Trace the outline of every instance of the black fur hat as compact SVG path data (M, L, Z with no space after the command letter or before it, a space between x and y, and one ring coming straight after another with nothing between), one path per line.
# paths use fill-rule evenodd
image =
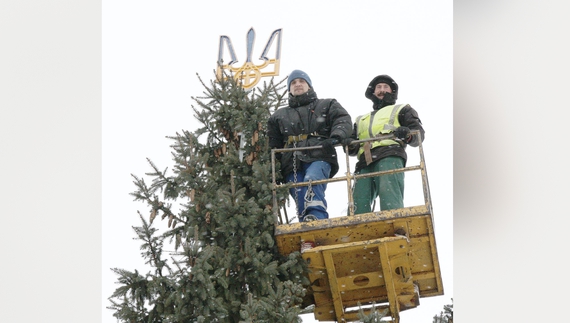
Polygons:
M365 97L373 101L375 110L384 106L388 105L395 104L398 94L398 85L390 76L384 74L376 76L369 84L365 92ZM381 100L374 95L375 86L379 83L385 83L389 85L393 93L386 93L384 99Z
M395 99L397 99L398 89L398 84L389 76L384 74L382 75L376 76L369 84L366 90L365 94L366 98L371 99L371 101L374 96L374 90L377 84L380 83L385 83L389 85L391 89L393 94L395 95Z

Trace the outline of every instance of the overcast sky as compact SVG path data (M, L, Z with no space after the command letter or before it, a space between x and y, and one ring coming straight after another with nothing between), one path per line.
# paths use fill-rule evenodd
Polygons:
M130 174L141 176L150 169L146 161L147 156L161 169L172 166L168 137L182 130L195 131L199 125L193 116L191 96L200 96L202 92L196 73L207 81L212 78L218 54L220 35L226 35L230 38L241 67L245 59L246 34L251 27L256 33L253 55L254 63L259 58L272 32L282 29L280 80L296 69L301 69L311 77L314 88L320 98L336 98L354 118L371 110L371 102L363 96L370 79L380 74L390 74L400 86L398 103L408 103L417 110L426 131L424 147L433 203L437 244L445 295L421 299L420 307L400 313L403 322L429 322L453 297L452 143L453 99L452 76L453 58L452 1L322 1L212 1L200 3L185 1L156 2L115 0L103 3L103 231L102 294L104 307L115 288L116 277L109 269L115 267L131 270L145 268L131 227L140 224L137 211L147 214L146 206L134 202L129 193L135 190ZM327 192L331 217L343 215L346 209L345 194L337 195L332 184ZM407 182L406 205L412 202L419 186ZM104 309L103 323L115 322L111 311ZM303 315L303 322L314 322L312 315ZM409 147L409 157L417 155L417 149Z
M102 310L115 287L110 267L139 268L139 245L132 242L131 226L138 224L135 205L128 194L133 188L129 173L142 174L149 169L144 158L150 157L163 167L170 164L167 136L181 129L193 130L189 96L199 94L195 73L205 76L214 69L220 34L230 36L240 56L244 50L237 47L251 26L257 31L256 51L274 29L283 28L282 75L298 67L310 73L319 97L335 97L355 115L368 111L370 103L362 96L364 86L378 73L390 73L401 86L400 102L408 102L418 110L426 128L425 148L436 220L436 234L446 296L423 300L418 308L402 314L402 322L431 322L432 315L453 296L455 319L464 322L521 322L536 318L546 322L557 322L567 315L565 306L553 306L552 299L566 299L570 283L557 275L566 268L568 244L568 184L570 177L566 145L568 116L567 101L570 49L567 45L570 3L560 0L453 1L453 32L451 28L451 3L408 1L360 1L351 5L339 1L281 2L269 10L266 1L191 5L178 1L111 1L28 1L3 1L0 13L0 134L1 201L2 205L0 312L5 322L115 322L108 311ZM453 166L450 146L451 60L453 64ZM451 265L451 206L453 197L453 269ZM451 166L455 183L451 195Z
M451 3L408 1L359 1L357 6L339 1L281 2L267 9L269 1L212 3L195 5L180 1L110 1L3 1L0 13L0 106L1 198L2 208L0 311L5 322L116 322L104 307L115 286L110 267L141 268L138 243L133 243L130 227L138 224L136 211L144 208L131 202L131 173L142 174L149 169L144 159L149 156L161 166L170 166L169 143L164 137L182 129L194 129L190 97L201 93L194 74L206 76L214 69L220 35L229 35L242 62L245 34L252 26L257 33L255 50L260 50L272 30L283 28L282 76L299 67L311 75L319 97L336 97L354 116L368 111L370 104L361 94L371 77L384 72L393 76L401 86L400 102L407 102L417 109L427 130L425 147L436 220L436 234L446 296L422 300L420 307L402 313L402 322L428 322L453 296L456 321L473 322L484 320L507 322L528 321L530 317L556 323L567 315L565 306L552 306L552 299L565 299L570 283L556 274L566 266L569 168L565 166L568 111L567 102L570 49L567 45L570 7L567 1L484 1L454 0L453 32L451 28ZM453 165L451 159L451 62L453 62ZM454 235L451 230L452 198ZM455 251L451 261L451 240ZM454 181L451 192L451 167Z

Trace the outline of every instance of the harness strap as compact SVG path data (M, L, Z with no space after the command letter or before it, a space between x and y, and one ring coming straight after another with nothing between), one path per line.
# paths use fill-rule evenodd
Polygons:
M365 142L363 146L365 159L367 165L370 165L368 164L372 163L371 150L371 144L368 140L368 142Z
M293 136L288 136L286 144L290 144L306 140L308 136L307 134L303 134L299 135Z
M314 133L307 134L303 134L292 136L288 136L287 139L286 144L290 144L303 141L308 139L310 136L317 137L321 137L326 138L326 136L321 135L316 132L312 132Z

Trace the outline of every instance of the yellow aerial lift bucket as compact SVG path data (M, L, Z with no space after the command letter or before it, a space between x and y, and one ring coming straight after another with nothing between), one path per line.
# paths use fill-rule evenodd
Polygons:
M308 278L311 283L308 287L308 304L314 304L314 317L320 321L350 322L358 320L357 312L361 309L368 313L373 309L387 309L394 323L399 323L399 311L415 308L419 305L421 297L443 295L443 287L436 247L430 195L422 148L420 143L420 165L400 169L395 171L421 170L425 204L397 209L320 220L311 222L291 223L284 222L278 213L280 224L276 226L275 235L279 251L284 256L299 250L311 269ZM350 181L360 176L352 175L348 168L346 176L322 181L324 182L346 180L349 193L349 201L352 203ZM378 176L385 172L366 174L366 176ZM288 149L275 149L274 152L286 151ZM309 183L296 183L295 185L306 185ZM312 181L313 186L321 181ZM383 135L375 140L385 139ZM347 155L347 169L349 164Z

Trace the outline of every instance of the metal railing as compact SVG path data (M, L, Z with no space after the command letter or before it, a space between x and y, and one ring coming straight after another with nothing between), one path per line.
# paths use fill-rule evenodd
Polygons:
M280 206L277 200L276 189L280 187L294 188L296 187L331 183L345 181L348 198L348 215L354 215L353 184L359 179L373 177L402 172L417 171L421 171L421 175L424 201L426 207L431 211L431 199L423 149L422 140L419 140L419 144L417 148L420 157L418 165L410 166L391 170L374 172L363 174L356 174L351 171L350 160L348 152L343 147L346 163L346 171L345 176L340 176L327 179L304 182L288 183L278 184L276 180L276 159L275 154L285 152L318 149L322 149L322 146L272 149L271 156L272 170L273 192L273 211L280 224L286 224L290 223L283 204L285 215L285 223L280 212ZM391 139L395 139L394 134L386 134L377 136L372 138L352 141L352 144L359 144L369 142ZM419 130L413 130L410 134L420 136ZM336 147L341 145L337 143Z

